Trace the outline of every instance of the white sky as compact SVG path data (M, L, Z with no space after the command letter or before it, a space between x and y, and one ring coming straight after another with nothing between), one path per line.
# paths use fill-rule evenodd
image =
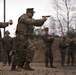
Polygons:
M16 24L17 26L17 21L19 16L26 12L26 8L34 8L34 11L37 13L34 14L34 18L37 19L41 18L42 15L51 15L54 13L50 10L52 10L52 5L50 4L51 2L50 3L48 2L52 0L6 0L6 21L8 21L10 19L14 20L13 21L13 25L6 28L6 30L9 30L11 34L10 36L14 37L13 36L15 35L14 31L15 33ZM3 21L3 1L5 0L0 0L0 22ZM3 31L3 30L2 29L2 31Z

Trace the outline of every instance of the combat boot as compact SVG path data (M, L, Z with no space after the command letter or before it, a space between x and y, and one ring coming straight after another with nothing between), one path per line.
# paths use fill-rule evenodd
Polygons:
M49 67L48 64L45 64L45 67Z
M49 67L53 68L58 68L56 67L52 65L52 66Z
M51 68L56 68L55 65L54 67L52 62L50 65Z
M26 63L24 67L25 70L34 71L34 69L30 67L29 63Z
M18 66L17 69L20 70L24 70L23 66Z
M12 71L18 71L20 70L16 69L16 65L12 65L11 70Z

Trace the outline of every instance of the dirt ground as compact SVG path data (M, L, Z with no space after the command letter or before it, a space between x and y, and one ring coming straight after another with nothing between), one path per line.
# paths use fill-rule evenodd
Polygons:
M23 70L23 69L19 71L13 71L9 70L11 69L11 66L5 65L7 66L2 66L2 63L0 63L0 75L76 75L76 66L70 67L62 67L57 64L58 65L54 65L58 68L46 68L44 64L45 63L31 63L31 67L35 69L35 71L31 71Z
M58 44L60 40L61 39L55 39L55 41L53 47L53 51L54 63L57 63L55 64L54 65L58 68L46 68L44 64L44 60L45 58L44 53L45 55L45 49L43 47L43 41L41 40L33 40L35 41L35 45L36 49L33 61L31 64L31 67L35 69L35 71L29 71L25 70L17 71L11 71L11 66L5 65L7 66L3 66L1 62L0 65L0 75L76 75L76 66L73 66L67 67L68 66L64 67L61 67L60 65L60 53L58 48ZM66 53L66 56L65 65L67 60L67 55ZM76 65L76 56L75 58L75 65ZM57 64L58 62L59 64Z

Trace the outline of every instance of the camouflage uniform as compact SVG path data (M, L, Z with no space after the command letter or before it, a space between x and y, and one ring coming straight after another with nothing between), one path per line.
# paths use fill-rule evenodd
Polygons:
M64 66L65 59L66 51L67 46L68 47L66 43L66 38L62 38L64 39L59 43L59 47L61 55L61 66Z
M44 22L40 20L35 20L31 18L30 18L25 14L24 14L19 17L16 31L16 36L14 40L17 39L15 42L15 44L14 49L15 47L14 51L15 49L15 55L14 53L12 64L12 68L10 69L15 69L17 64L18 66L22 67L23 67L23 65L25 61L25 66L24 67L28 67L29 69L29 64L31 63L34 56L35 50L34 52L34 47L31 42L30 37L33 36L34 25L39 26L41 26Z
M0 58L2 62L2 47L1 35L1 31L0 34L0 56L1 58ZM4 28L8 26L8 25L7 21L6 23L0 22L0 28Z
M6 64L8 60L8 63L10 66L11 62L11 58L10 53L13 47L13 41L11 37L9 36L4 36L2 39L3 51L3 63Z
M53 67L53 57L52 46L54 39L55 38L51 38L49 34L44 34L43 37L42 37L46 48L45 57L45 66L48 67L48 63L50 59L50 67Z
M0 37L0 61L2 61L2 39Z
M74 59L75 55L76 45L74 41L72 40L74 39L70 39L68 49L68 61L67 59L68 63L67 61L68 67L70 63L70 57L71 59L71 64L73 67L74 63Z

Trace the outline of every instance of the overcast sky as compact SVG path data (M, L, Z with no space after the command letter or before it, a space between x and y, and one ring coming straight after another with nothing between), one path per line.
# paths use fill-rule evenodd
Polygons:
M11 36L14 36L15 29L17 24L18 17L24 13L26 12L26 8L34 8L35 13L36 12L33 17L36 19L42 18L40 17L43 15L50 15L54 13L50 11L53 10L51 4L49 4L49 1L52 1L50 0L6 0L6 21L8 21L10 19L14 20L13 21L13 25L6 28L7 31L8 29L11 33ZM0 0L0 22L3 21L3 1L5 0Z

